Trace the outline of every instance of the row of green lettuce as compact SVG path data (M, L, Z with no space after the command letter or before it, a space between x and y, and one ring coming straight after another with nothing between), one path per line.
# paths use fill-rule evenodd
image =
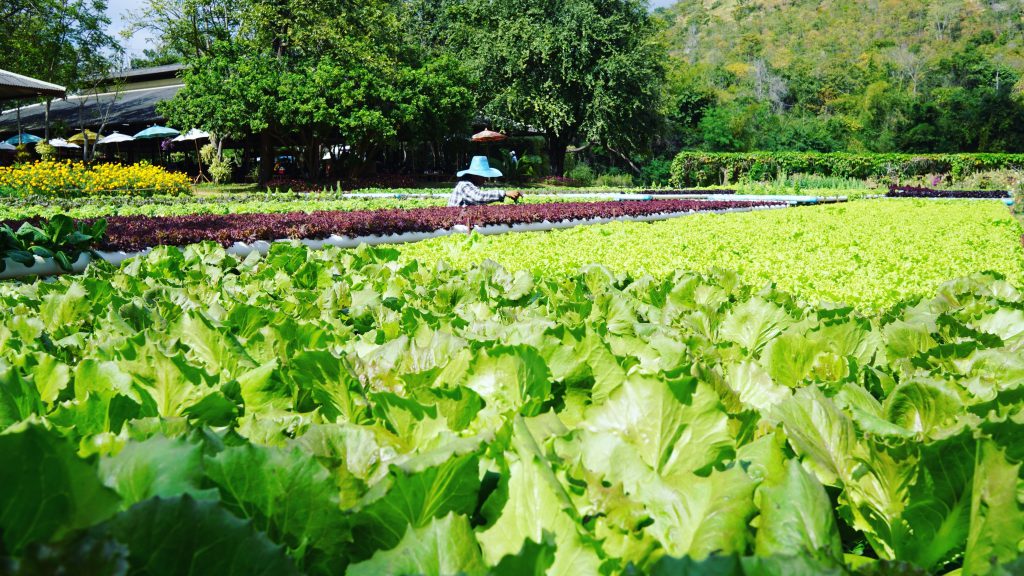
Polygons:
M159 249L116 270L103 263L53 282L0 285L0 573L187 574L837 574L1019 574L1024 525L1021 493L1024 423L1024 297L1015 285L991 273L945 283L927 299L906 300L883 314L865 315L844 306L809 306L771 286L751 287L731 273L621 274L596 265L567 276L510 272L492 263L462 269L406 262L395 249L320 250L277 244L268 256L237 259L213 244Z
M996 201L881 200L726 215L700 215L654 223L618 223L559 231L491 236L457 236L429 240L403 246L403 257L433 264L443 261L462 269L491 259L512 270L528 270L543 276L570 275L589 263L603 264L617 273L669 275L678 270L708 271L721 268L738 272L745 282L757 285L771 282L809 302L842 302L864 310L882 310L903 300L933 294L938 285L952 278L994 269L1018 284L1024 284L1024 230L1003 205Z
M481 237L476 235L435 239L403 247L404 256L433 264L442 260L463 268L491 258L514 270L527 269L542 275L571 274L587 263L600 263L616 271L664 275L681 268L704 271L718 267L738 271L747 283L776 282L784 289L810 301L847 302L863 310L880 310L906 298L929 294L945 279L994 269L1015 282L1024 282L1024 252L1020 240L1023 230L1001 203L982 201L880 200L751 214L705 215L652 224L625 223L552 232ZM49 222L0 230L0 258L28 264L36 257L54 257L67 269L82 251L87 251L101 232L102 221L86 227L58 214ZM406 200L354 201L358 206L383 208Z

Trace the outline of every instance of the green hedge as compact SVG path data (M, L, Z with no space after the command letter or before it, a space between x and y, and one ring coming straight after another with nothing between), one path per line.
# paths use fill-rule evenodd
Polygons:
M671 167L671 185L679 187L707 186L744 181L762 181L774 179L780 174L805 174L864 179L875 177L908 177L932 174L949 174L956 179L981 171L1024 167L1024 154L876 154L784 152L720 153L685 151L676 156Z

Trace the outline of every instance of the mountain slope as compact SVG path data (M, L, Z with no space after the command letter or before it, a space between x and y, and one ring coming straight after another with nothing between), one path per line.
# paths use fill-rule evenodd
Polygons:
M823 116L847 126L846 144L863 144L879 135L856 134L880 118L871 109L880 105L897 112L880 120L891 132L914 116L914 109L940 103L945 89L984 90L1006 97L1013 96L1024 61L1024 1L926 0L809 1L805 0L684 0L655 13L666 23L662 34L671 54L675 76L697 84L714 95L719 105L751 100L769 107L775 114ZM956 148L993 147L982 142L960 142ZM900 147L897 136L890 133L885 146ZM913 127L901 126L901 133Z

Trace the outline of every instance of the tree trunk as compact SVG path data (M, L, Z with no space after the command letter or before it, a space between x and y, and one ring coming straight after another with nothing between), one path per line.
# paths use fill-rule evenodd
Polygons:
M50 110L51 106L52 98L47 98L45 102L44 111L44 139L48 142L50 139Z
M559 176L564 176L565 159L567 152L566 150L569 138L563 135L549 134L548 139L548 147L549 159L552 175Z
M80 100L79 109L79 119L81 131L83 138L82 150L83 156L83 162L88 162L89 158L88 153L89 149L88 144L88 139L84 122L84 105L85 101L84 98Z
M322 156L322 150L320 140L315 137L311 137L308 141L306 148L306 166L308 173L309 180L315 182L320 182L320 172Z
M266 184L271 178L274 165L274 152L271 135L268 129L260 133L260 156L258 176L258 182L261 186Z
M241 160L237 166L237 173L244 181L252 172L251 158L250 153L251 147L248 142L243 142L241 149Z
M355 146L353 150L353 155L355 162L349 174L354 178L361 178L376 175L376 162L377 146L373 144L362 143Z

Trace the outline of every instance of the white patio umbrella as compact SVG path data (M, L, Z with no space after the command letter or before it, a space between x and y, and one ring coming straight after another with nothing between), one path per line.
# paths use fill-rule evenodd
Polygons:
M112 143L117 144L122 142L133 141L135 138L129 135L118 133L120 132L113 132L113 133L98 140L97 143L99 145Z
M325 151L322 160L328 160L332 159L332 152L336 155L346 152L350 150L350 146L346 145L343 146L337 145L323 148Z
M194 128L185 133L181 134L173 139L174 142L187 141L195 141L210 138L210 133Z
M134 141L135 137L120 133L115 131L111 134L100 139L95 143L98 145L115 144L117 155L120 156L119 145L122 142Z
M171 141L176 142L193 141L195 147L199 169L195 182L198 183L201 179L206 180L203 170L200 152L198 144L198 140L206 139L210 138L210 133L204 131L196 128L193 128L187 132L179 135Z
M48 140L49 145L59 148L78 149L82 148L78 145L67 141L67 140L59 138Z

